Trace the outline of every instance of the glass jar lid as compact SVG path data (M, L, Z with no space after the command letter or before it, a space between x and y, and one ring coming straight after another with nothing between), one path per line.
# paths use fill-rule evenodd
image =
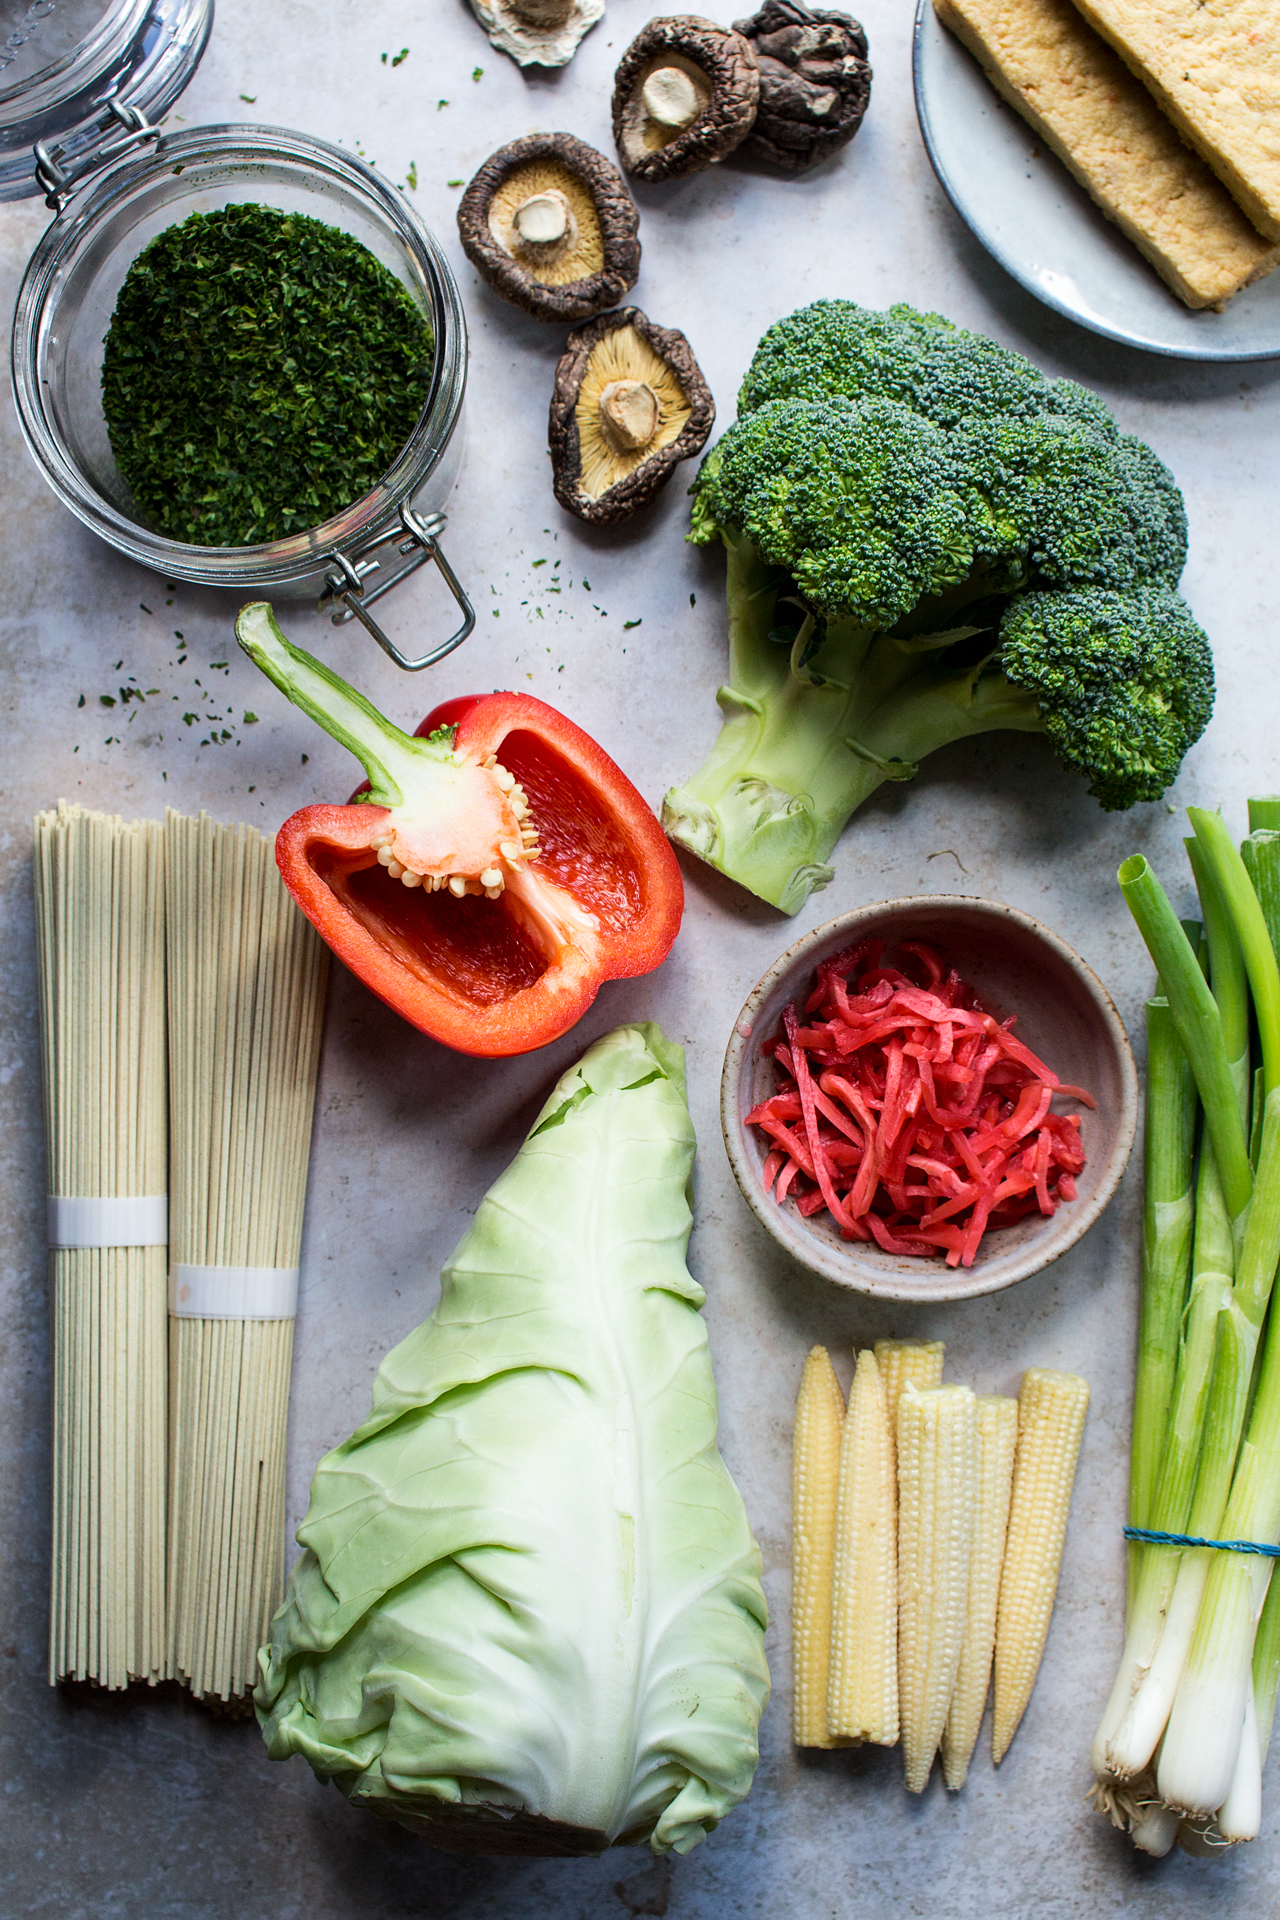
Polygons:
M0 0L0 202L46 192L109 134L157 120L172 106L194 73L206 45L213 18L213 0ZM38 177L34 150L38 141L53 164Z

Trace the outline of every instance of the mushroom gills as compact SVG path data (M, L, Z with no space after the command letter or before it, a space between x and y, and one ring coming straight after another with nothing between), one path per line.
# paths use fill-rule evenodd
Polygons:
M656 453L677 439L691 415L690 404L673 370L630 324L610 332L592 350L576 401L575 414L580 450L579 490L588 500L596 500Z
M705 110L712 98L712 86L708 77L696 63L675 49L666 49L651 62L634 92L628 110L628 117L633 123L633 134L646 150L653 151L666 146L679 137Z
M514 169L493 194L488 216L489 229L495 241L536 280L548 286L564 285L596 275L605 265L604 247L594 199L588 187L567 169L546 161L535 161Z

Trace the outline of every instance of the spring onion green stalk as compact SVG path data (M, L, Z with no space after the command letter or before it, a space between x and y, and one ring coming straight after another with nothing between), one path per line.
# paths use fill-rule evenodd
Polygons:
M1218 1332L1211 1385L1205 1411L1195 1489L1185 1527L1159 1527L1206 1538L1220 1538L1244 1425L1258 1337L1280 1254L1280 1089L1267 1100L1258 1182L1229 1300L1217 1315ZM1207 1549L1183 1549L1159 1644L1119 1729L1107 1745L1108 1769L1125 1779L1147 1768L1163 1733L1181 1681L1209 1576L1226 1556ZM1185 1811L1213 1810L1225 1796L1230 1774L1218 1798L1208 1810L1176 1800ZM1232 1766L1241 1731L1239 1719L1231 1730Z
M1267 829L1255 829L1241 847L1241 854L1255 889L1273 945L1280 952L1280 833Z
M1187 1555L1179 1585L1190 1566L1202 1563L1203 1600L1163 1741L1156 1780L1164 1802L1193 1815L1213 1814L1227 1799L1236 1769L1248 1700L1252 1698L1252 1667L1255 1631L1272 1572L1272 1561L1264 1556L1197 1550ZM1265 1344L1258 1389L1235 1470L1218 1537L1280 1543L1280 1339L1273 1324ZM1256 1265L1250 1277L1258 1281L1269 1256L1270 1274L1253 1296L1264 1304L1280 1253L1280 1091L1267 1096L1258 1180L1247 1239L1256 1249ZM1253 1345L1243 1341L1252 1373Z
M1223 1038L1243 1126L1248 1127L1252 1076L1250 1066L1250 984L1243 952L1213 867L1196 838L1188 838L1184 843L1204 914L1204 941L1208 962L1208 976L1222 1022Z
M1148 1528L1173 1400L1182 1320L1190 1282L1193 1229L1194 1151L1197 1108L1193 1077L1175 1030L1167 1001L1161 997L1147 1002L1145 1012L1148 1056L1144 1150L1144 1212L1142 1300L1132 1436L1129 1511L1129 1525ZM1130 1546L1129 1600L1132 1605L1142 1550L1136 1543Z
M1280 971L1264 914L1243 859L1220 814L1190 807L1188 811L1205 862L1212 871L1216 891L1231 917L1247 969L1257 1023L1267 1094L1280 1085Z
M1181 1041L1194 1074L1234 1231L1239 1237L1252 1189L1252 1174L1218 1005L1161 885L1142 855L1126 859L1119 871L1120 887L1155 963Z
M1254 796L1248 800L1248 819L1250 835L1259 830L1280 830L1280 795Z
M1253 1675L1260 1758L1265 1762L1272 1738L1280 1679L1280 1582L1272 1578L1260 1618L1254 1646Z
M1233 1241L1211 1150L1203 1147L1197 1179L1191 1289L1175 1386L1148 1527L1177 1534L1191 1531L1189 1520L1217 1346L1219 1316L1230 1301L1233 1278ZM1094 1741L1092 1761L1099 1780L1131 1779L1142 1772L1160 1731L1150 1736L1146 1754L1121 1764L1112 1747L1151 1669L1161 1641L1182 1558L1179 1547L1153 1545L1143 1550L1128 1618L1125 1649L1116 1681ZM1144 1738L1132 1742L1140 1750Z
M1219 1316L1230 1300L1235 1266L1232 1225L1211 1145L1203 1144L1198 1174L1191 1284L1171 1412L1161 1448L1152 1454L1150 1472L1156 1483L1148 1520L1143 1525L1173 1533L1187 1532L1217 1348ZM1248 1032L1246 975L1225 914L1214 914L1214 941L1208 944L1212 983L1206 983L1198 954L1144 860L1121 867L1121 884L1149 947L1159 950L1158 965L1175 1029L1195 1036L1198 1082L1217 1089L1228 1142L1237 1144L1251 1184L1252 1170L1245 1156L1237 1087L1227 1049ZM1133 1579L1123 1659L1093 1743L1092 1762L1100 1783L1133 1780L1145 1770L1164 1721L1152 1728L1138 1705L1160 1646L1181 1563L1181 1549L1153 1546L1142 1553ZM1194 1621L1194 1610L1184 1624L1171 1685L1175 1682ZM1163 1694L1154 1688L1144 1699L1158 1714ZM1146 1441L1135 1426L1135 1450ZM1148 1091L1148 1128L1154 1124Z

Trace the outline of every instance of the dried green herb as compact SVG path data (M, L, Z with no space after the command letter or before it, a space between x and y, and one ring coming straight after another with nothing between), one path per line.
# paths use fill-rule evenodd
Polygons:
M112 451L140 511L159 531L183 543L217 546L253 545L308 530L349 506L382 478L409 437L430 390L434 351L431 328L402 284L358 241L317 219L256 205L233 205L209 214L195 214L164 232L137 257L125 278L105 341L101 391Z

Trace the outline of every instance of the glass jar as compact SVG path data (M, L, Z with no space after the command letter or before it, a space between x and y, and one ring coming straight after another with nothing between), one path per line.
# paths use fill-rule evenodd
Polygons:
M13 384L23 435L46 480L70 511L113 547L167 578L236 590L265 589L275 598L317 597L338 624L358 617L397 664L413 671L433 663L465 638L474 625L473 609L438 546L461 455L460 421L467 362L466 328L457 287L440 247L400 194L370 168L337 147L288 130L245 125L199 127L172 134L123 126L116 143L130 145L71 194L32 255L19 291L13 331ZM190 215L245 201L310 215L351 234L400 280L433 326L435 359L430 393L409 439L377 486L341 513L307 532L261 545L216 548L181 544L156 532L140 517L111 452L101 398L103 343L124 278L137 254L161 232ZM437 565L463 613L458 631L420 657L407 657L384 633L368 610L408 573L430 560Z
M64 166L71 167L100 143L112 103L153 123L169 110L193 74L206 45L213 19L213 0L0 0L0 201L26 197L41 190L33 150L36 142L57 143Z

